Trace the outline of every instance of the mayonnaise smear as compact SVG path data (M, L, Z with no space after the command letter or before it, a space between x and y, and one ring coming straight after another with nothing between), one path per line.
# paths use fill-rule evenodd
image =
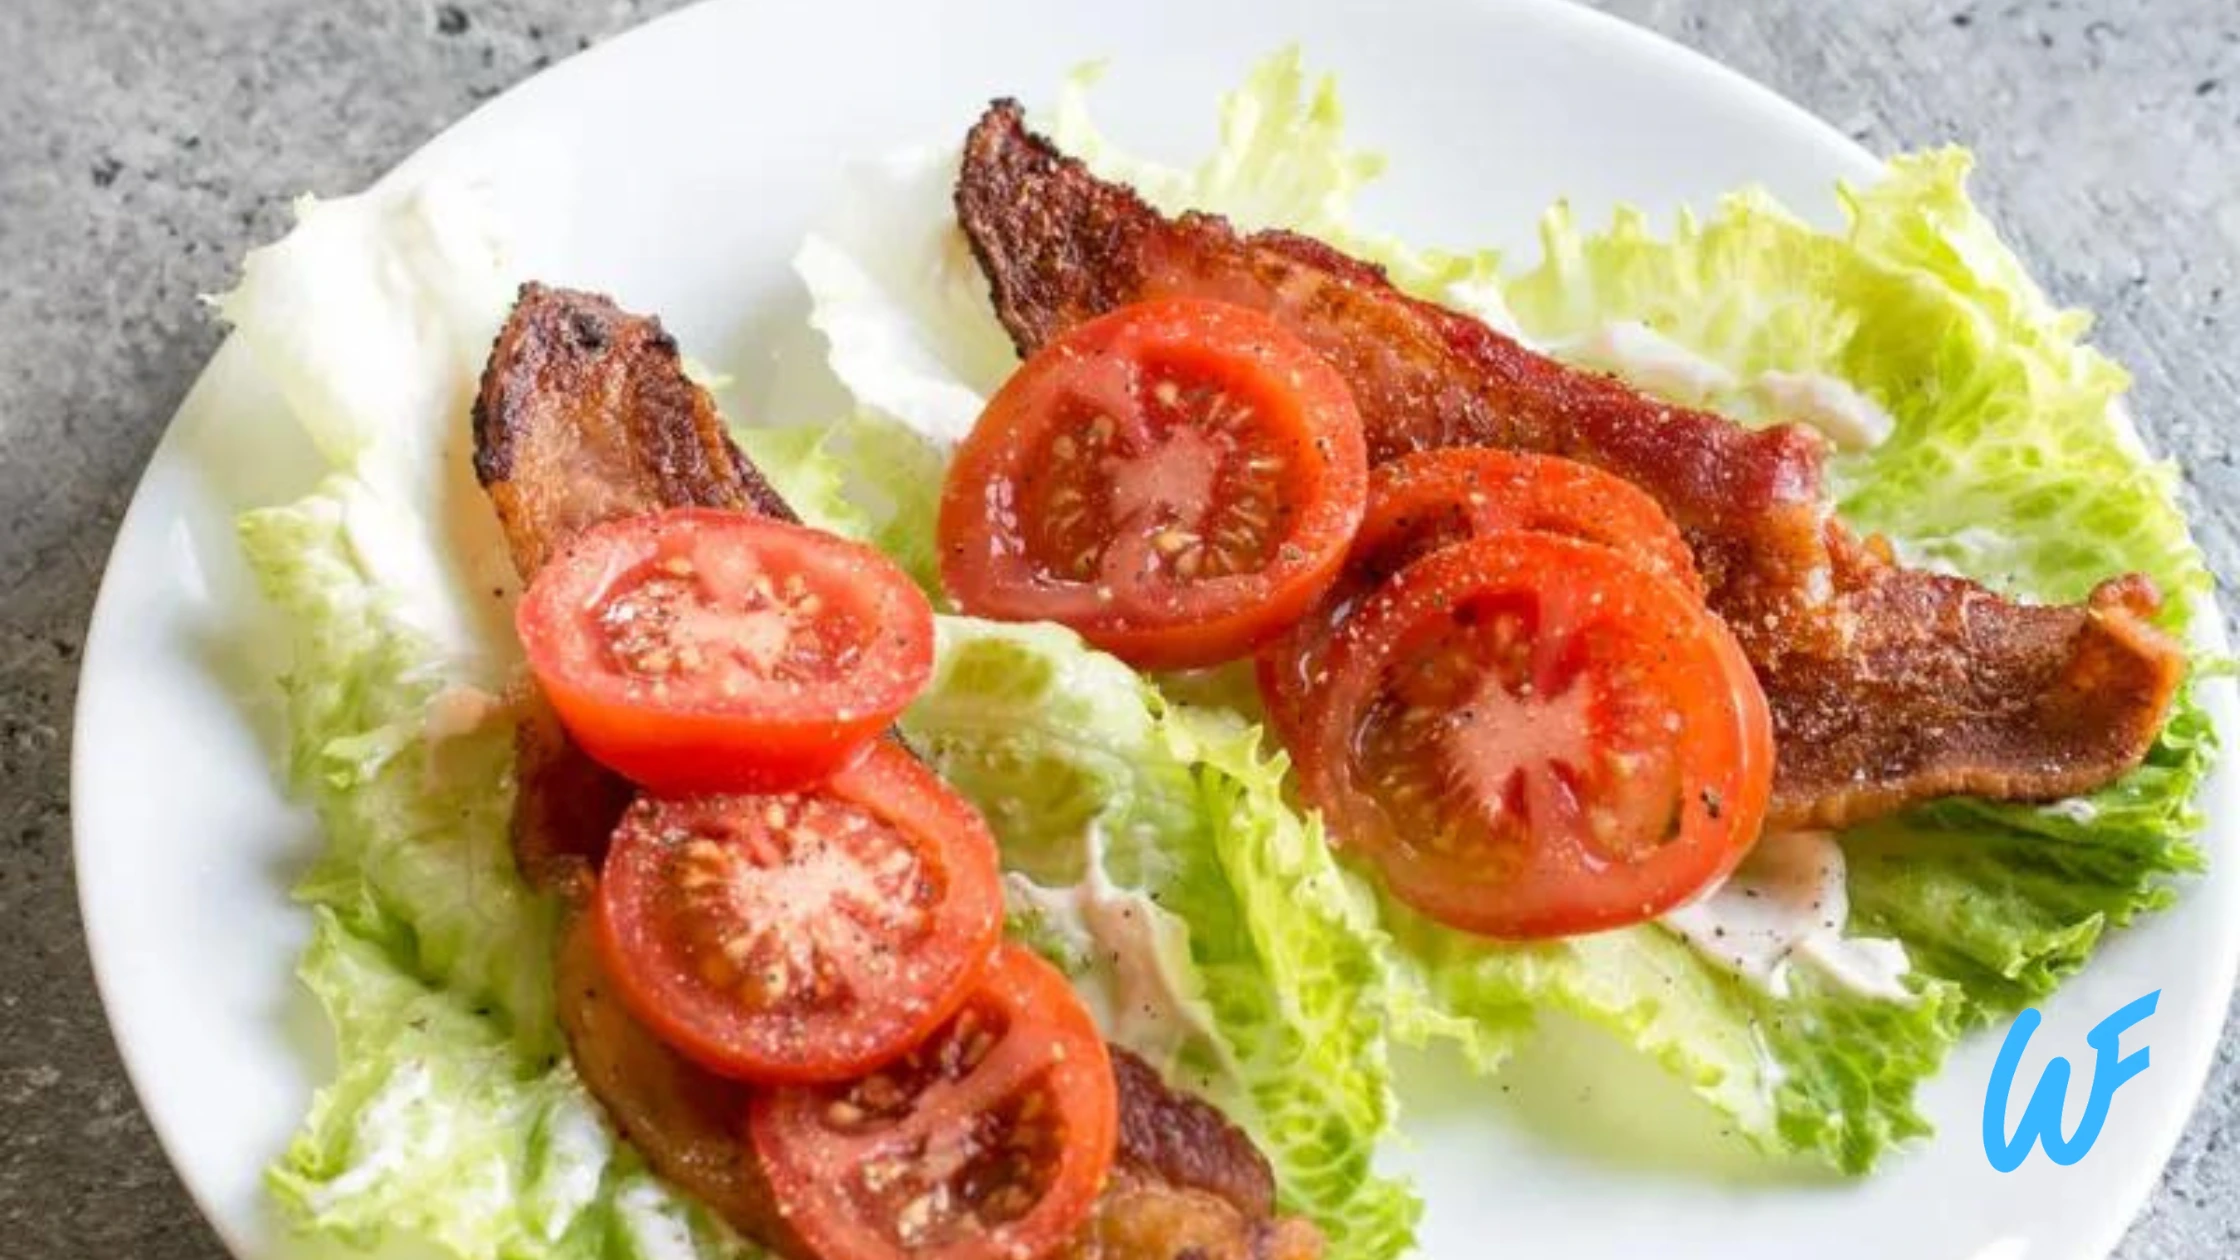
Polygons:
M1559 357L1616 374L1651 393L1683 403L1700 404L1737 389L1739 383L1732 371L1636 320L1612 322L1585 336L1555 347Z
M1809 425L1827 437L1839 450L1854 451L1870 450L1889 438L1896 426L1895 418L1879 404L1846 381L1824 373L1796 373L1772 370L1761 373L1754 383L1754 392L1771 417Z
M1821 372L1762 371L1746 382L1725 366L1637 320L1614 321L1586 335L1547 348L1574 363L1614 374L1651 393L1684 404L1757 415L1765 422L1780 421L1804 424L1818 431L1841 451L1869 450L1888 439L1897 425L1894 417L1876 401L1840 377ZM1507 332L1494 316L1506 317L1506 308L1474 292L1467 307Z
M1822 831L1797 831L1765 835L1735 874L1700 898L1659 920L1708 959L1780 998L1789 997L1792 969L1804 965L1832 984L1854 995L1903 1002L1912 999L1902 980L1911 967L1903 946L1895 940L1844 936L1848 907L1844 854L1833 833Z
M1050 888L1014 871L1005 875L1007 899L1014 908L1028 910L1085 965L1071 975L1076 993L1086 1002L1106 1035L1166 1072L1191 1041L1222 1045L1203 995L1192 991L1168 960L1189 959L1188 922L1155 903L1148 895L1116 885L1105 872L1103 831L1092 827L1087 838L1085 870L1078 882Z

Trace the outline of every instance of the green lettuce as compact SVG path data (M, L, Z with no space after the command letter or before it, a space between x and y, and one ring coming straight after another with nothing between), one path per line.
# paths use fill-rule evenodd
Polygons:
M249 257L240 286L215 301L331 468L302 500L244 513L237 526L247 560L292 641L283 676L289 785L318 815L327 842L296 887L316 926L298 973L326 1011L335 1034L337 1078L318 1093L302 1132L267 1173L273 1197L290 1227L369 1249L412 1238L462 1260L668 1260L748 1254L720 1224L655 1179L610 1134L562 1055L549 977L557 909L518 880L506 838L513 797L511 724L498 697L517 660L500 594L513 585L490 512L451 508L480 505L458 422L512 290L487 223L455 190L438 185L406 193L303 203L296 232Z
M1862 1000L1837 989L1810 968L1796 968L1783 998L1712 965L1681 937L1651 926L1525 946L1499 946L1447 929L1393 903L1385 919L1419 975L1433 1009L1476 1025L1513 1030L1525 1012L1562 1012L1617 1036L1682 1081L1731 1119L1736 1131L1766 1147L1816 1154L1843 1169L1862 1171L1893 1141L1929 1133L1928 1121L1913 1106L1910 1084L1934 1072L1958 1031L1958 994L1947 982L1918 980L1910 1003Z
M1897 422L1888 441L1835 459L1839 513L1856 528L1888 534L1909 552L2027 598L2072 602L2110 574L2136 570L2154 576L2167 598L2165 624L2183 630L2211 582L2178 508L2175 471L2146 457L2120 408L2128 375L2082 340L2089 318L2051 307L1966 196L1967 155L1949 150L1896 158L1874 185L1843 191L1849 226L1836 233L1817 232L1755 189L1731 195L1707 222L1682 214L1667 238L1656 237L1640 212L1621 209L1604 232L1586 233L1561 206L1543 222L1544 260L1504 285L1507 305L1527 336L1560 347L1616 321L1635 321L1730 371L1737 384L1710 404L1746 418L1765 415L1759 380L1769 371L1834 377L1873 399Z
M460 991L423 983L398 966L394 954L323 909L298 973L322 1004L335 1030L341 1073L318 1095L304 1129L267 1177L276 1200L294 1224L369 1250L399 1236L420 1239L455 1257L534 1257L555 1260L673 1260L748 1256L755 1254L712 1216L648 1174L628 1147L616 1141L563 1055L526 1049Z
M1902 940L1912 960L1909 1001L1862 998L1799 966L1784 998L1732 975L1656 925L1518 949L1443 930L1378 896L1330 857L1315 821L1294 808L1231 677L1145 678L1060 630L943 618L936 680L903 721L906 736L986 813L1004 845L1015 932L1068 968L1116 1037L1222 1105L1271 1155L1286 1205L1322 1223L1337 1259L1390 1257L1406 1249L1421 1205L1374 1165L1394 1118L1390 1040L1457 1042L1479 1069L1496 1071L1543 1012L1583 1019L1665 1068L1764 1147L1857 1171L1926 1127L1913 1095L1965 1029L2041 997L2199 865L2195 795L2216 747L2193 687L2142 769L2096 794L2047 808L1949 800L1846 835L1853 930ZM466 461L461 416L511 287L496 235L466 201L437 189L305 205L297 232L245 263L243 284L217 304L287 399L329 468L304 499L243 516L241 543L294 641L285 673L289 779L329 836L299 889L318 925L301 973L335 1024L339 1071L269 1180L289 1223L354 1245L417 1237L460 1259L737 1255L744 1245L655 1179L607 1130L558 1050L548 991L554 909L517 881L506 847L513 753L500 695L518 665L505 619L505 556ZM1966 198L1961 155L1898 159L1875 184L1845 191L1846 226L1819 232L1750 191L1660 237L1633 211L1595 232L1552 212L1537 265L1506 275L1490 253L1415 250L1359 226L1353 202L1380 162L1346 142L1335 90L1283 53L1223 101L1220 147L1196 168L1165 169L1118 152L1088 122L1085 73L1062 95L1053 128L1065 145L1164 204L1308 231L1379 262L1408 290L1477 312L1565 354L1614 324L1636 324L1719 369L1715 404L1753 422L1772 418L1767 374L1841 381L1889 413L1891 437L1835 461L1840 511L1915 556L2031 598L2074 599L2109 572L2146 571L2166 592L2165 624L2183 633L2207 607L2208 577L2175 504L2172 474L2144 456L2119 414L2123 373L2083 343L2085 320L2050 304ZM836 423L743 431L741 441L806 520L878 544L937 594L933 520L945 457L1013 360L946 209L955 156L929 153L878 165L795 260L856 411Z
M331 471L301 500L243 514L239 541L292 642L284 676L290 786L318 813L327 842L296 889L318 924L300 972L334 1024L339 1073L267 1180L291 1226L363 1247L415 1238L459 1259L745 1254L747 1247L645 1171L573 1078L553 1021L550 967L558 911L514 873L507 836L514 791L510 712L499 698L517 666L503 616L510 579L462 562L462 553L503 558L465 462L460 415L509 289L496 256L445 219L440 196L309 204L302 231L251 257L241 286L218 302L314 438ZM1280 801L1281 770L1255 753L1256 731L1225 716L1171 710L1143 680L1063 633L945 623L939 672L911 726L1006 833L1016 885L1066 895L1086 881L1050 856L1097 836L1098 889L1154 929L1147 948L1182 1035L1115 1019L1115 1033L1250 1127L1279 1166L1285 1202L1322 1220L1340 1257L1388 1258L1407 1247L1419 1205L1405 1187L1376 1177L1369 1163L1392 1112L1376 979L1382 959L1372 913L1313 831ZM938 448L869 409L831 425L747 430L739 439L806 521L882 545L931 587ZM351 340L388 347L388 372L329 371ZM1082 929L1049 901L1020 931L1048 945ZM1080 770L1070 803L1032 796L1061 764ZM336 268L355 268L324 305L311 298ZM1094 950L1070 959L1093 985Z
M984 810L1004 847L1007 866L1042 888L1106 883L1135 899L1130 913L1180 928L1147 964L1169 974L1159 989L1179 996L1144 1049L1251 1132L1275 1165L1283 1203L1322 1224L1336 1257L1392 1257L1406 1248L1420 1206L1404 1186L1375 1176L1371 1161L1393 1108L1385 1035L1384 946L1365 890L1335 864L1317 826L1284 803L1284 763L1261 756L1258 729L1226 713L1171 703L1142 677L1058 627L943 618L937 677L901 723L906 739ZM1092 988L1108 988L1098 969L1147 965L1114 949L1079 949L1080 925L1049 922L1049 899L1029 899L1023 933ZM1107 1026L1126 1043L1133 1020Z
M440 740L429 737L441 704L475 709L491 702L470 683L447 679L424 635L405 625L358 558L350 537L351 500L367 495L361 483L337 476L321 491L291 506L248 512L239 523L241 542L267 596L294 628L294 657L281 683L287 710L291 786L318 814L327 842L295 892L363 939L380 943L400 967L484 1004L528 1048L550 1048L555 1041L548 960L554 910L526 889L515 874L507 835L512 802L512 740L503 723L484 723Z
M371 1249L399 1236L419 1239L461 1259L731 1256L749 1252L704 1212L656 1181L612 1138L564 1059L550 1006L555 907L518 881L506 839L513 792L511 732L488 696L459 678L368 571L352 538L370 542L376 502L362 481L340 473L299 503L245 515L241 540L267 594L295 629L294 658L282 682L290 732L291 782L319 815L328 843L295 890L313 909L317 930L298 972L325 1009L335 1032L338 1078L318 1093L304 1130L267 1175L274 1198L292 1227Z
M1754 424L1773 419L1797 384L1837 387L1888 413L1887 439L1837 456L1832 471L1840 512L1858 528L1885 533L1908 555L2031 599L2074 600L2110 573L2145 571L2165 592L2164 625L2185 633L2210 583L2177 505L2173 473L2144 456L2119 407L2125 374L2083 342L2086 318L2054 308L1965 195L1966 156L1950 151L1897 159L1868 187L1843 189L1844 228L1818 231L1754 189L1729 196L1707 220L1684 214L1661 238L1635 209L1590 232L1560 205L1544 221L1540 261L1508 274L1491 253L1414 250L1362 227L1354 203L1382 163L1346 140L1336 90L1287 51L1263 62L1222 102L1219 146L1195 167L1168 167L1123 153L1094 127L1086 103L1095 67L1072 78L1048 127L1061 146L1169 211L1210 209L1248 228L1291 227L1378 262L1403 289L1471 311L1555 353L1624 372L1596 343L1606 329L1635 328L1703 369L1684 374L1702 401ZM1409 1040L1458 1040L1479 1067L1496 1070L1536 1011L1561 1011L1601 1028L1666 1067L1761 1145L1863 1172L1893 1143L1928 1131L1913 1097L1963 1030L2040 997L2084 962L2101 935L2172 898L2171 877L2197 868L2195 795L2215 749L2212 731L2190 687L2144 768L2088 798L2043 808L1953 799L1847 835L1852 931L1902 940L1914 964L1909 1003L1855 996L1800 967L1784 1000L1731 976L1657 925L1519 950L1476 941L1384 904L1391 1029ZM940 268L963 254L952 230L918 254L889 248L863 265L876 282L845 291L810 283L835 372L863 404L918 432L935 452L949 439L886 401L941 394L959 409L1001 380L985 298ZM893 343L960 348L897 360L852 331L871 327ZM1054 810L1068 806L1068 778L1026 779ZM944 275L939 303L913 290L913 277ZM850 232L892 242L868 226L857 197ZM914 317L937 310L941 329L909 331ZM900 186L872 203L905 204Z
M745 428L736 433L742 447L799 516L812 525L873 544L904 568L928 594L941 601L935 546L935 526L945 455L910 429L876 411L864 409L833 423Z
M1896 421L1888 441L1836 458L1840 514L1855 527L1887 534L1907 553L2021 597L2070 602L2113 573L2145 572L2164 593L2163 625L2187 634L2212 584L2178 504L2175 470L2146 456L2120 407L2127 375L2082 340L2089 318L2050 304L1965 195L1966 155L1945 151L1898 158L1874 185L1844 191L1845 229L1818 233L1756 191L1732 195L1708 222L1682 216L1667 239L1653 236L1639 213L1620 212L1607 232L1585 235L1560 207L1544 223L1545 259L1507 286L1508 305L1527 334L1559 345L1609 321L1634 320L1731 371L1739 393L1713 402L1748 415L1747 382L1767 371L1834 376L1873 398ZM1862 828L1846 837L1857 926L1904 940L1922 974L1956 981L1966 1022L1998 1018L2044 995L2085 961L2102 934L2171 899L2170 876L2199 869L2197 793L2215 754L2214 730L2189 686L2144 767L2092 795L2044 808L1955 798Z

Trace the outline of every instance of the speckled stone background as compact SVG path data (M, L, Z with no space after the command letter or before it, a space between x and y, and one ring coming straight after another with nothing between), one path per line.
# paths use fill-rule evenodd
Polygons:
M360 186L473 105L555 60L671 7L669 0L344 0L0 0L0 1257L219 1260L223 1252L170 1173L123 1079L94 994L72 895L66 792L69 720L83 632L108 542L161 427L218 339L192 295L222 287L243 248L278 232L288 195ZM2057 296L2101 312L2100 341L2138 374L2137 407L2153 446L2182 463L2218 573L2230 579L2240 546L2240 105L2240 0L1980 2L1958 0L1610 0L1605 6L1740 68L1882 152L1957 139L1982 155L1978 190ZM2127 1259L2240 1257L2240 1033L2231 1033L2186 1139L2119 1255Z

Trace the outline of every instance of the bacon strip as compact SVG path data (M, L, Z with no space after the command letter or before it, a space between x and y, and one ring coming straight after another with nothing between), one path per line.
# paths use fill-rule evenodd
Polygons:
M477 472L499 515L516 567L525 581L583 530L605 521L687 504L751 510L793 521L792 512L727 436L707 393L684 377L675 343L654 319L628 314L603 297L527 284L493 349L473 412ZM752 1149L738 1136L747 1087L710 1075L671 1051L621 1007L603 977L581 909L595 869L634 789L578 750L543 701L536 700L519 729L513 841L517 865L533 884L560 893L569 911L554 966L558 1014L579 1074L618 1128L662 1176L699 1199L742 1232L787 1257L814 1260L783 1218ZM1209 1104L1169 1087L1147 1065L1115 1047L1121 1134L1112 1179L1067 1260L1317 1260L1323 1243L1312 1223L1275 1213L1273 1173L1251 1140Z
M1845 826L1929 797L1961 792L2021 801L2058 798L2104 785L2138 765L2159 731L2185 667L2182 650L2148 623L2159 602L2150 582L2136 575L2107 582L2082 606L2021 605L1968 581L1897 568L1878 539L1861 542L1826 512L1819 436L1791 424L1752 431L1714 414L1660 402L1608 377L1564 366L1463 315L1400 293L1378 269L1311 239L1280 231L1243 235L1214 215L1163 216L1127 187L1100 179L1026 128L1016 102L997 101L968 135L956 195L957 216L990 283L996 312L1023 356L1082 321L1138 299L1187 294L1267 310L1331 360L1355 392L1373 462L1436 446L1485 445L1572 457L1626 477L1654 495L1690 540L1714 610L1727 620L1759 675L1775 719L1778 753L1771 826Z
M496 508L517 569L525 579L583 530L603 522L672 507L695 506L750 510L792 521L793 513L730 439L708 393L684 375L677 345L656 320L626 314L606 299L528 283L521 288L514 311L497 338L472 412L477 476Z

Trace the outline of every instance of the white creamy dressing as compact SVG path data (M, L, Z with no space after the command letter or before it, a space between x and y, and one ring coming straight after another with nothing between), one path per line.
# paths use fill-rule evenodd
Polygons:
M1731 370L1679 343L1639 321L1625 320L1609 323L1591 333L1554 348L1564 358L1619 375L1646 391L1680 402L1698 404L1735 390L1740 383Z
M540 1175L521 1197L522 1207L542 1237L557 1243L569 1227L595 1201L613 1154L613 1141L591 1106L571 1106L552 1109L545 1122L546 1155Z
M1708 959L1779 998L1789 997L1791 970L1804 965L1830 983L1857 996L1904 1002L1912 999L1902 980L1911 967L1903 946L1895 940L1844 936L1849 905L1843 852L1834 835L1823 830L1766 834L1738 870L1719 886L1659 920Z
M639 1176L630 1180L615 1196L616 1215L634 1254L649 1260L697 1260L701 1253L686 1215L687 1209L677 1194L669 1192L649 1177Z
M1778 1092L1789 1076L1789 1071L1774 1052L1759 1022L1754 1019L1749 1024L1749 1040L1754 1063L1757 1070L1756 1090L1761 1107L1770 1115L1778 1110Z
M1996 573L2012 568L2006 558L2017 545L2014 539L2003 531L1986 526L1973 525L1925 540L1891 539L1891 544L1900 561L1908 568L1922 569L1951 576L1970 576L1954 558L1963 557L1978 571Z
M1895 429L1895 418L1872 398L1837 376L1819 372L1763 371L1746 384L1732 370L1638 321L1621 319L1583 336L1549 348L1562 358L1620 376L1650 393L1687 404L1712 405L1741 396L1754 403L1767 419L1801 423L1816 429L1841 451L1864 451L1883 443ZM1498 295L1476 292L1485 286L1454 285L1449 292L1499 330L1507 332L1515 325Z
M344 1172L306 1194L315 1211L325 1212L376 1185L394 1169L408 1163L425 1137L425 1105L433 1095L433 1076L423 1061L409 1060L399 1067L364 1106L349 1150L350 1164Z
M1445 305L1474 316L1491 329L1535 351L1546 351L1545 346L1525 333L1519 325L1498 284L1480 280L1463 280L1448 283L1440 296Z
M1085 1000L1107 1037L1133 1051L1164 1072L1171 1069L1183 1047L1195 1040L1222 1045L1202 995L1188 990L1165 960L1189 958L1188 923L1143 894L1117 885L1107 875L1104 862L1105 836L1093 826L1087 836L1085 871L1077 883L1059 888L1046 887L1015 871L1005 874L1007 901L1034 910L1044 927L1065 941L1069 952L1088 961L1086 969L1071 977L1075 991Z
M467 683L453 683L445 686L430 698L425 708L423 720L423 734L428 743L435 745L475 733L510 707L497 695L481 687Z
M1806 424L1821 432L1838 450L1861 451L1874 448L1889 438L1896 426L1895 418L1881 405L1843 379L1824 373L1799 373L1771 370L1761 373L1753 384L1754 392L1771 417Z

